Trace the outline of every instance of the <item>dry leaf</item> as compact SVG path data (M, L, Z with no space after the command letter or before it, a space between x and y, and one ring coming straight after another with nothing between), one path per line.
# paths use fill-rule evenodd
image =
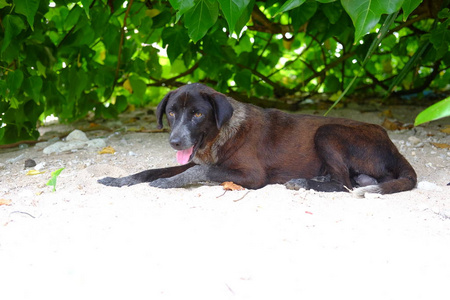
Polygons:
M33 175L37 175L45 173L46 171L30 170L25 174L30 176Z
M447 126L446 128L439 130L442 132L448 134L450 134L450 126Z
M393 115L391 110L389 109L387 109L381 112L382 117L383 116L389 118L393 118Z
M413 124L405 124L401 122L397 121L390 121L389 119L385 118L384 122L382 124L383 127L389 130L402 130L409 129L413 128Z
M110 146L108 146L102 149L102 150L97 153L101 154L114 154L116 152L114 148Z
M222 185L224 190L234 191L238 191L245 190L243 187L232 182L224 182L220 185Z
M430 143L433 145L438 148L445 149L450 149L450 145L449 144L441 143Z
M131 93L133 93L133 89L131 85L131 83L129 79L126 79L123 84L123 88L124 88L130 92Z
M12 204L12 201L8 199L0 199L0 205L8 205L8 206Z

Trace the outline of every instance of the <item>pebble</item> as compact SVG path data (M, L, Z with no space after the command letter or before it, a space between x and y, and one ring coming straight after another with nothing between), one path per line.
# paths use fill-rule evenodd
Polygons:
M24 158L25 154L20 154L20 155L14 158L13 158L6 160L6 163L14 163Z
M414 146L415 146L421 143L421 139L418 138L414 136L410 136L408 139L409 142Z
M106 142L102 139L97 139L89 140L85 134L85 133L79 130L75 130L70 133L67 137L65 142L59 141L44 148L42 153L46 154L59 153L67 151L75 151L79 149L94 148L101 148L106 147Z
M431 191L441 191L443 190L442 187L439 186L433 183L425 181L422 181L417 184L417 188L422 190Z
M42 162L38 164L34 167L36 171L37 169L38 171L43 170L46 164L45 162Z
M27 169L25 168L30 168L36 166L36 162L32 159L27 159L24 164L24 168Z
M6 168L6 165L4 163L0 163L0 170L2 170Z
M87 141L89 140L85 133L80 130L74 130L66 137L66 141L70 142L71 141Z

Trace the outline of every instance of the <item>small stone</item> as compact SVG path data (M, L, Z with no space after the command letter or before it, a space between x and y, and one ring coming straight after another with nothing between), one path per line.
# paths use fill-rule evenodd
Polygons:
M6 165L4 163L0 163L0 170L2 170L6 168Z
M85 133L80 130L74 130L66 137L66 141L87 141L89 140Z
M34 168L39 171L44 169L44 168L46 164L45 162L40 162L42 163L37 164Z
M422 181L417 184L417 188L422 190L431 191L442 191L442 188L435 184L430 182L424 181Z
M106 147L106 142L102 139L95 139L88 141L87 146L89 148L102 148Z
M409 142L414 146L419 145L417 144L421 143L421 140L418 138L414 136L410 136L408 139Z
M24 168L27 169L25 168L30 168L36 166L36 162L32 159L27 159L24 164Z
M14 158L13 158L6 160L6 163L14 163L24 158L25 154L20 154L20 155Z

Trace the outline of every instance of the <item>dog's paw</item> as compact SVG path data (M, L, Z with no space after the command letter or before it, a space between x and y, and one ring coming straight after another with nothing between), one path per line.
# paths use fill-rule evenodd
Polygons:
M331 180L331 175L327 174L329 175L322 176L318 176L311 179L312 180L318 182L330 182Z
M133 185L137 183L139 183L129 177L116 178L110 177L104 177L106 178L99 179L97 182L104 185L109 186L117 187L128 186Z
M367 185L369 186L360 187L353 189L351 192L354 196L360 198L364 198L366 193L373 193L382 194L383 192L379 185Z
M309 189L309 185L307 179L301 178L297 179L293 179L284 184L288 190L289 189L294 190L298 190L302 188L305 189Z
M150 182L149 184L151 187L155 187L165 189L180 187L173 181L168 178L161 178Z

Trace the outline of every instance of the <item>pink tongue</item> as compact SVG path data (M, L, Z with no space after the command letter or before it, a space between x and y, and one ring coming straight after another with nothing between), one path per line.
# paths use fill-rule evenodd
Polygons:
M195 147L193 147L183 150L179 150L176 155L178 163L183 164L185 164L189 162L189 159L193 151L193 148Z

